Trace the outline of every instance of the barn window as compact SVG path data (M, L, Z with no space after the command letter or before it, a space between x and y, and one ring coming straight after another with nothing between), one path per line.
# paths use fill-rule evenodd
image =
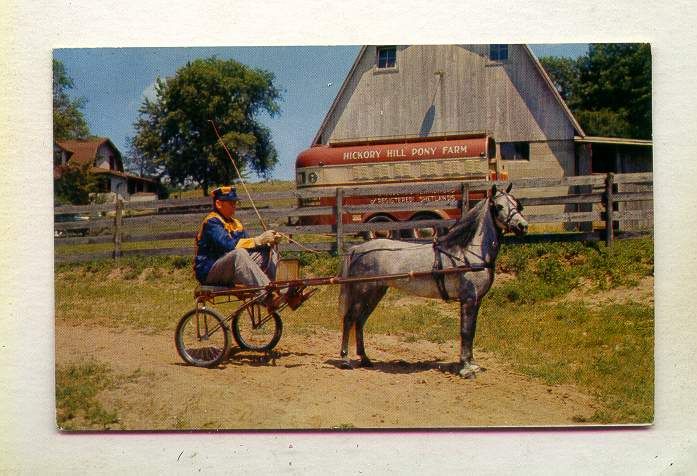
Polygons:
M528 142L510 142L506 143L500 143L500 148L501 158L504 160L530 160L530 154L529 156L530 148Z
M381 69L390 68L396 68L396 46L390 46L388 47L377 47L377 68Z
M490 59L493 61L504 61L508 59L508 44L490 44Z

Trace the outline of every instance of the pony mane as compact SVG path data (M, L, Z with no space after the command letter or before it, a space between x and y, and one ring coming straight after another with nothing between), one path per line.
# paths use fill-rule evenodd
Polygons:
M473 239L483 214L487 212L487 205L490 199L486 198L478 203L471 209L448 230L446 234L436 239L437 243L447 246L452 246L456 244L468 244Z

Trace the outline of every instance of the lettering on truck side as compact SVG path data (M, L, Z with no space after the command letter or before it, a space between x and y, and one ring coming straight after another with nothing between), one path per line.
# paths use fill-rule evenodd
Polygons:
M362 151L344 152L343 155L343 160L352 160L369 159L373 159L380 158L380 151L376 150L366 150Z
M466 154L467 150L467 146L465 145L456 145L454 146L443 146L442 149L442 153L445 154Z
M430 156L435 155L436 147L420 147L418 148L412 148L411 155L414 156L425 156L423 155Z

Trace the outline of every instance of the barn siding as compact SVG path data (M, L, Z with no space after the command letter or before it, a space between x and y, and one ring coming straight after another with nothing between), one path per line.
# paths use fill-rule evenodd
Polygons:
M575 157L574 152L575 146L573 141L545 141L530 143L530 161L501 161L504 170L508 172L510 179L523 178L560 178L575 175ZM538 189L531 188L518 190L514 192L518 198L528 197L559 196L571 193L570 187L546 187ZM526 207L526 214L549 214L579 211L575 205L549 205L545 206L532 206ZM500 150L496 151L500 156Z
M375 66L376 46L367 47L346 89L326 123L320 141L324 143L377 137L438 135L443 133L485 131L491 132L498 141L573 140L573 126L526 51L524 45L509 45L509 60L501 63L488 60L488 45L397 46L397 68L393 71L377 70Z
M326 143L390 137L429 136L467 132L488 132L499 142L530 142L530 161L501 161L511 179L534 177L560 177L576 174L574 135L574 126L524 45L509 45L509 60L498 62L489 60L489 45L414 45L397 47L397 68L393 70L376 70L376 46L366 47L336 104L328 116L318 138L320 143ZM555 213L563 211L576 211L563 206L532 208L531 213ZM527 196L566 194L567 188L542 192L526 190Z

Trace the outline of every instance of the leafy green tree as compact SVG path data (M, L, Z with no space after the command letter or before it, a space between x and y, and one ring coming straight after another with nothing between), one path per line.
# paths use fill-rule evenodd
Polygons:
M127 137L126 142L128 145L128 150L124 158L124 166L126 170L138 175L142 177L147 176L159 176L162 172L161 168L159 168L146 156L144 154L141 148L139 148L134 137Z
M564 100L571 107L572 101L576 99L575 95L578 91L579 73L577 60L568 58L554 57L542 57L540 60L555 86Z
M540 60L563 97L586 132L590 135L625 137L644 139L650 139L652 135L651 106L651 63L650 44L591 44L587 54L575 60L550 57L545 57Z
M100 190L100 178L90 172L91 164L77 165L62 165L58 172L59 177L54 179L54 200L56 205L67 204L79 205L88 204L90 201L90 194Z
M86 138L89 134L89 129L82 113L86 100L83 98L72 99L67 91L73 88L73 80L68 75L62 62L53 59L53 128L54 140L58 141L60 140Z
M175 76L164 81L158 79L155 88L156 99L152 101L146 98L139 111L139 116L135 124L136 134L132 142L135 151L145 157L153 170L161 169L169 178L173 185L180 185L192 180L201 186L205 195L211 185L232 182L237 176L209 121L214 121L241 172L249 169L266 178L278 160L269 130L258 121L258 115L264 112L273 117L279 113L280 92L274 84L274 75L267 71L250 68L233 60L221 60L214 57L190 62L176 72Z

